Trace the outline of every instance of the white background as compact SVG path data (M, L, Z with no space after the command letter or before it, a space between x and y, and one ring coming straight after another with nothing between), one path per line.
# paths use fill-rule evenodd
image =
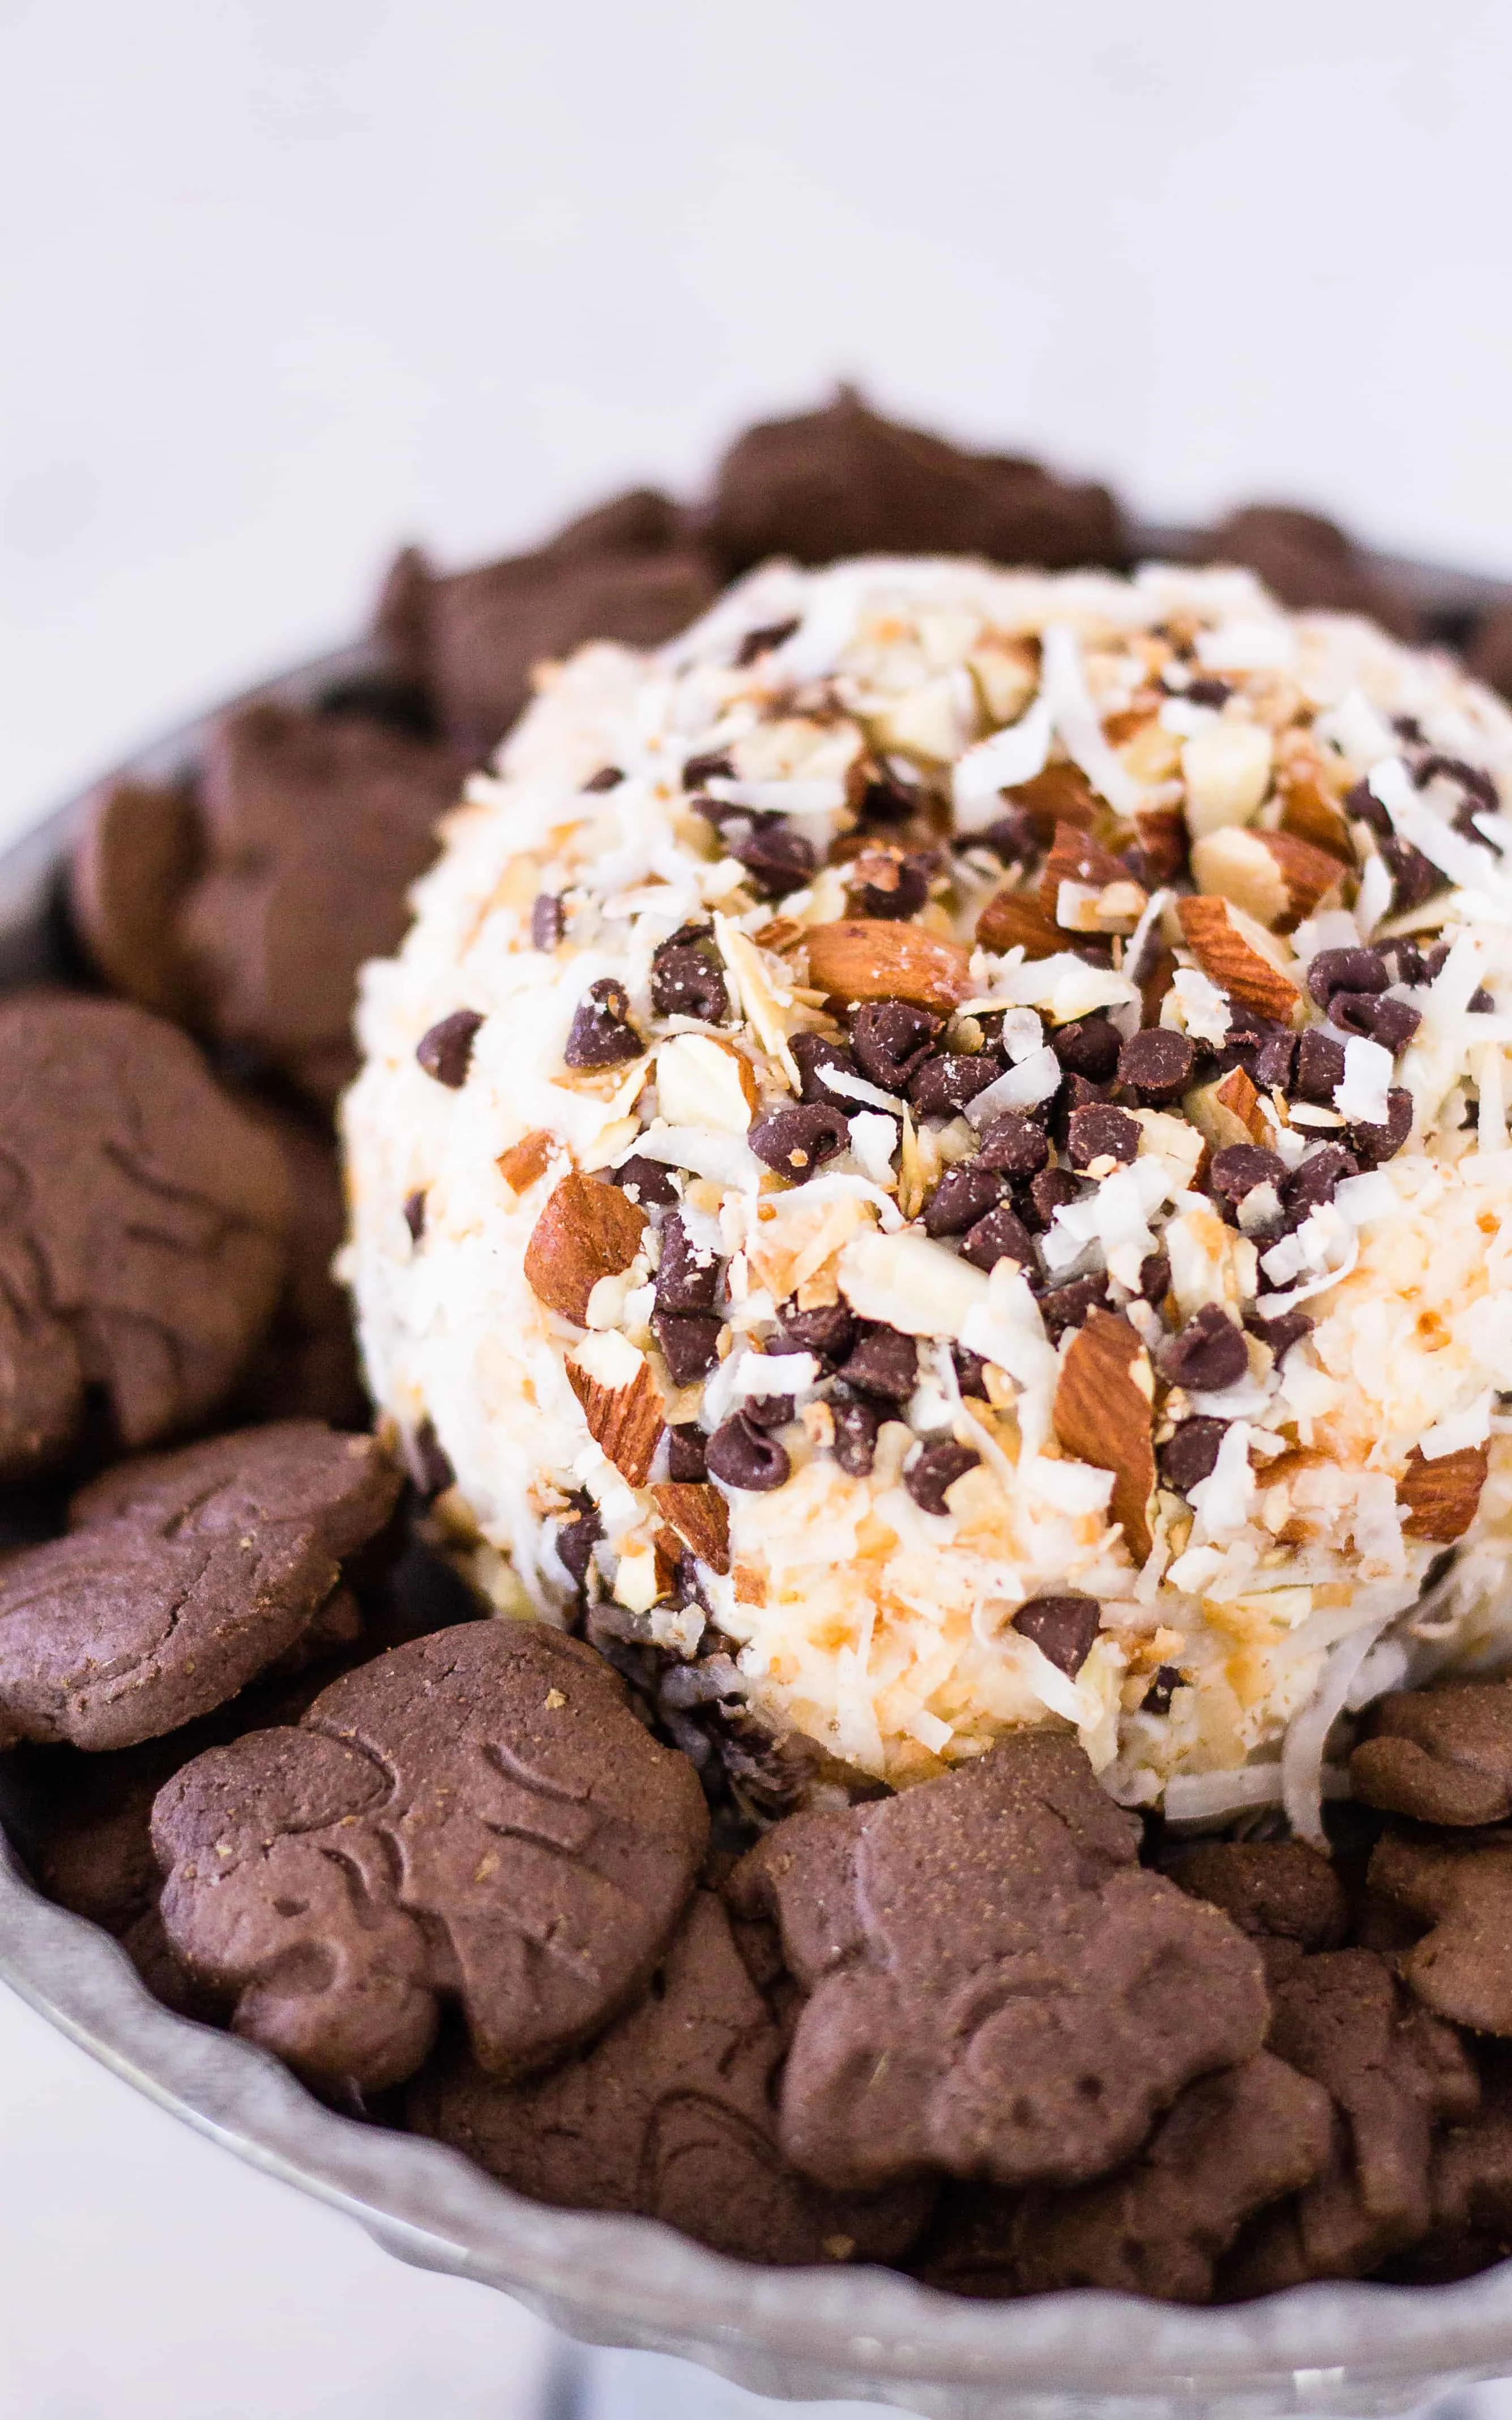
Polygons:
M517 8L501 0L0 0L0 835L17 828L156 724L352 628L393 543L413 534L453 561L527 539L616 482L645 475L689 489L744 415L810 402L836 375L962 435L1115 475L1149 515L1200 515L1257 494L1319 502L1384 543L1512 570L1511 13L1503 0L1273 0L1255 9L1195 0L617 0ZM498 2298L394 2268L350 2229L179 2133L8 2003L0 2001L0 2406L8 2420L513 2419L538 2399L541 2335ZM666 2374L599 2365L593 2394L636 2412L668 2410ZM733 2410L714 2387L690 2409Z

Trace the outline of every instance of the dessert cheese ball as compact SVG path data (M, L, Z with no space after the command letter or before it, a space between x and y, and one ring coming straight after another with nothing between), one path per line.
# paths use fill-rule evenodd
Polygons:
M1114 1797L1187 1822L1274 1804L1317 1840L1335 1718L1392 1690L1512 1661L1512 1461L1502 1393L1511 1388L1512 714L1445 657L1408 649L1359 618L1285 612L1246 572L1015 573L966 560L882 557L756 571L658 652L595 644L548 670L492 770L471 778L397 956L367 967L358 1021L364 1065L343 1111L353 1229L346 1258L370 1387L469 1570L501 1609L581 1631L621 1659L647 1650L670 1720L717 1703L796 1797L824 1804L938 1776L1027 1727L1071 1728Z

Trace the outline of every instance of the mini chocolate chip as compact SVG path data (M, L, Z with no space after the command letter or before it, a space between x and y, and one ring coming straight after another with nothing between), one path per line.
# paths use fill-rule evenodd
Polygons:
M1169 1440L1159 1449L1158 1460L1161 1480L1166 1487L1182 1496L1210 1476L1215 1466L1227 1422L1216 1418L1199 1415L1179 1423Z
M861 1074L853 1052L841 1044L810 1032L793 1035L790 1047L800 1074L802 1101L808 1105L833 1108L845 1100L823 1080L821 1070L828 1067L845 1075L857 1076Z
M942 1030L941 1020L900 999L887 999L864 1002L856 1012L852 1026L852 1047L863 1075L893 1094L902 1094Z
M717 1344L721 1323L716 1314L674 1314L655 1311L651 1323L674 1384L679 1387L690 1386L705 1376L718 1360Z
M1093 1015L1072 1021L1055 1030L1049 1035L1050 1046L1060 1064L1068 1073L1081 1075L1102 1084L1110 1081L1119 1068L1120 1056L1120 1036L1106 1016Z
M1161 1304L1171 1287L1171 1266L1168 1254L1163 1249L1156 1249L1140 1263L1137 1293L1141 1298L1154 1305Z
M860 1322L856 1341L836 1375L849 1388L892 1404L903 1404L912 1395L918 1381L918 1350L915 1339L879 1322Z
M749 1147L764 1163L796 1184L807 1182L823 1162L848 1147L849 1130L845 1115L839 1106L827 1108L812 1105L771 1110L755 1121L748 1133Z
M1379 839L1391 834L1393 828L1388 812L1372 791L1366 778L1353 784L1344 799L1344 808L1348 816L1364 822Z
M425 1497L434 1497L448 1491L455 1482L455 1468L440 1441L433 1420L426 1415L421 1420L413 1435L410 1445L410 1455L417 1485Z
M946 1171L924 1212L923 1222L927 1233L935 1238L964 1233L997 1203L1003 1191L1004 1179L978 1158L956 1164Z
M980 1453L947 1437L925 1444L903 1470L903 1481L906 1491L919 1508L930 1514L945 1515L949 1509L946 1500L947 1491L962 1475L980 1463Z
M1057 1342L1066 1330L1083 1326L1091 1310L1103 1304L1107 1300L1108 1285L1105 1276L1090 1275L1049 1290L1040 1296L1040 1309L1047 1335L1052 1342Z
M1445 878L1429 860L1410 844L1393 832L1379 841L1380 852L1394 878L1394 903L1398 912L1405 912L1423 904L1443 886Z
M1332 1107L1335 1088L1343 1080L1345 1069L1344 1043L1312 1026L1299 1035L1292 1089L1300 1099L1315 1105Z
M994 1054L984 1051L976 1055L939 1053L927 1057L909 1080L909 1099L920 1116L949 1116L964 1109L965 1105L994 1082L1002 1071Z
M1413 1096L1406 1087L1389 1087L1387 1097L1388 1114L1386 1125L1352 1122L1347 1129L1350 1145L1363 1170L1372 1170L1393 1157L1402 1148L1412 1128L1414 1111Z
M1385 960L1378 951L1360 947L1323 949L1309 961L1306 975L1307 989L1312 999L1326 1011L1335 993L1376 994L1385 991L1391 977Z
M790 1457L778 1440L751 1422L744 1412L736 1412L720 1424L708 1439L707 1457L709 1472L727 1485L749 1492L767 1492L782 1485L791 1472Z
M864 785L856 812L861 826L892 826L907 822L917 811L918 798L900 781L888 774L873 773Z
M1247 1329L1272 1351L1274 1360L1278 1365L1291 1346L1312 1331L1315 1323L1311 1315L1300 1310L1292 1310L1269 1321L1257 1311L1246 1316L1244 1324Z
M469 1071L475 1035L484 1021L482 1016L470 1009L458 1009L428 1029L416 1046L415 1058L425 1073L449 1089L462 1089Z
M1276 1153L1254 1144L1227 1145L1214 1155L1208 1173L1211 1189L1228 1202L1237 1206L1257 1187L1268 1184L1280 1187L1288 1173L1285 1163Z
M1423 789L1434 779L1442 776L1451 780L1468 793L1467 805L1473 805L1473 810L1492 813L1500 812L1501 800L1495 782L1489 773L1460 759L1437 752L1432 752L1420 760L1412 769L1415 787ZM1472 825L1465 836L1479 839Z
M1278 1089L1285 1093L1291 1087L1296 1057L1296 1037L1288 1032L1278 1031L1265 1036L1256 1048L1252 1057L1250 1070L1254 1083L1260 1092L1267 1092Z
M403 1207L403 1217L413 1243L418 1244L423 1236L425 1222L426 1194L424 1188L412 1191L407 1198Z
M664 1220L660 1232L661 1253L656 1279L655 1298L657 1311L677 1313L711 1311L716 1305L720 1270L718 1257L699 1250L691 1244L682 1216L674 1214Z
M562 939L565 929L564 903L559 895L542 892L537 896L532 906L531 921L531 936L532 947L542 953L554 951Z
M742 1406L746 1418L760 1429L768 1430L785 1425L795 1418L795 1398L790 1395L756 1395L748 1399Z
M981 1146L977 1155L977 1167L994 1169L999 1176L1015 1178L1037 1175L1050 1161L1050 1139L1042 1126L1037 1126L1032 1118L1021 1117L1016 1109L1005 1109L1001 1117L995 1118L981 1139Z
M785 621L753 629L745 634L735 654L734 662L738 668L748 667L762 656L779 647L800 627L795 617Z
M789 1351L811 1353L825 1368L832 1368L841 1362L854 1342L855 1329L852 1314L843 1302L809 1311L784 1311L779 1314L782 1342Z
M614 765L606 765L600 768L582 784L584 793L607 793L619 785L625 779L623 770Z
M1175 1101L1191 1085L1196 1056L1194 1045L1186 1034L1160 1027L1148 1027L1125 1040L1118 1056L1117 1071L1119 1081L1134 1093L1145 1106L1161 1107Z
M1110 1105L1095 1104L1075 1109L1070 1117L1068 1130L1069 1156L1074 1168L1085 1169L1106 1157L1119 1164L1131 1164L1137 1156L1142 1129L1138 1120L1128 1111Z
M1166 1380L1192 1392L1217 1392L1238 1382L1248 1371L1248 1356L1242 1332L1217 1304L1204 1304L1181 1331L1162 1343L1156 1357L1160 1372Z
M1039 1104L1035 1113L1038 1118L1048 1115L1051 1131L1061 1149L1066 1148L1072 1117L1078 1109L1110 1106L1111 1087L1100 1086L1085 1077L1071 1075L1063 1078L1055 1100Z
M1342 1145L1331 1143L1319 1146L1284 1177L1280 1188L1280 1200L1289 1226L1298 1226L1313 1208L1332 1201L1338 1183L1360 1172L1357 1160Z
M568 1500L568 1512L560 1517L555 1543L558 1559L566 1570L579 1592L586 1590L590 1566L594 1546L604 1536L602 1519L592 1498L584 1491L577 1491Z
M1471 996L1466 1007L1470 1013L1480 1014L1493 1013L1496 1005L1492 993L1484 985L1479 985Z
M987 848L1006 866L1026 863L1038 853L1039 842L1034 818L1026 809L1011 808L981 831L958 838L956 845Z
M834 1433L833 1451L836 1462L849 1476L865 1477L872 1472L882 1416L874 1404L860 1397L833 1400L831 1406Z
M777 816L753 822L748 837L731 841L730 852L746 871L748 888L764 900L778 900L803 887L812 878L818 864L813 844Z
M1221 678L1214 676L1202 676L1189 682L1186 688L1177 693L1193 705L1216 708L1222 707L1233 693L1231 686Z
M729 996L722 968L713 956L696 945L677 942L675 939L657 948L652 958L650 985L653 1009L660 1016L683 1015L712 1024L723 1023L729 1016Z
M1345 993L1335 993L1329 1004L1330 1020L1343 1032L1374 1040L1395 1056L1412 1039L1421 1023L1421 1012L1410 1003L1390 996Z
M977 1220L965 1234L961 1249L961 1257L980 1269L990 1271L1001 1259L1011 1258L1029 1275L1037 1273L1038 1265L1030 1233L1009 1203L1003 1202Z
M668 1474L671 1481L681 1483L700 1483L707 1477L705 1435L696 1423L681 1423L668 1428Z
M680 1199L671 1172L665 1165L640 1155L631 1155L610 1172L609 1180L644 1208L674 1206Z
M1033 1642L1052 1664L1072 1679L1080 1671L1100 1631L1099 1601L1082 1594L1037 1597L1021 1605L1011 1619L1011 1626Z
M986 1363L983 1357L959 1343L952 1343L950 1350L952 1362L963 1395L987 1400Z
M924 864L917 859L906 859L895 864L895 880L890 884L872 879L847 887L851 914L867 920L905 921L918 912L928 899L928 876Z
M616 978L605 977L594 983L577 1007L563 1054L566 1065L575 1068L592 1068L629 1061L640 1055L645 1046L640 1035L629 1019L629 998L624 986Z
M1032 1178L1027 1187L1027 1204L1021 1204L1026 1223L1046 1230L1051 1224L1057 1210L1080 1199L1084 1188L1079 1181L1068 1171L1046 1167Z
M1156 1671L1140 1702L1140 1711L1158 1716L1168 1715L1176 1689L1183 1684L1183 1676L1178 1668L1163 1664Z
M682 775L682 784L685 792L700 791L708 781L715 779L733 779L735 770L733 759L724 752L717 751L690 756L685 764Z

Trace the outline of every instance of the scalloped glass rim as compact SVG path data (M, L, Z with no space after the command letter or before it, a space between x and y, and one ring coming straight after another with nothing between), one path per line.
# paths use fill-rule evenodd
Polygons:
M1455 2286L1316 2285L1238 2307L1196 2312L1101 2293L1062 2294L1006 2304L965 2302L884 2270L767 2271L728 2261L650 2220L545 2209L496 2184L454 2151L326 2110L267 2052L167 2012L147 1994L119 1947L100 1930L41 1899L0 1837L0 1977L58 2030L140 2091L240 2158L353 2217L395 2257L503 2289L583 2341L673 2353L705 2365L758 2393L785 2398L867 2397L947 2420L986 2420L1011 2411L1053 2420L1090 2412L1406 2412L1445 2386L1512 2370L1512 2262ZM63 970L58 875L83 808L71 801L0 857L0 987ZM1512 590L1469 576L1392 565L1445 618L1509 597ZM306 703L329 685L374 668L361 644L302 667L250 693ZM136 753L123 768L146 779L175 779L194 760L199 721ZM1183 551L1178 534L1151 532L1149 551Z

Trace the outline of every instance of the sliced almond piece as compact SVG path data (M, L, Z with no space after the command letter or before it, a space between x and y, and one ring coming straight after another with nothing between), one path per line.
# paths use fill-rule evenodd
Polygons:
M841 1292L861 1319L880 1321L915 1337L958 1338L967 1314L988 1299L987 1275L918 1232L904 1231L888 1235L874 1232L854 1237L839 1255L839 1280Z
M660 1114L671 1125L703 1126L722 1133L746 1134L760 1096L755 1075L748 1061L728 1042L700 1033L680 1033L660 1044L656 1055L656 1081Z
M592 1290L601 1278L626 1270L634 1258L648 1218L619 1187L574 1172L563 1178L549 1196L533 1229L524 1255L524 1273L540 1302L580 1325L585 1325Z
M1240 1066L1227 1072L1222 1078L1186 1094L1181 1106L1187 1119L1214 1152L1239 1144L1253 1142L1270 1146L1271 1127L1260 1108L1258 1093L1247 1072Z
M1240 827L1227 827L1195 840L1191 854L1192 871L1199 892L1224 897L1270 929L1288 930L1312 912L1341 882L1342 869L1336 858L1287 831L1262 832Z
M810 983L815 991L848 1001L896 997L938 1013L951 1010L970 996L969 954L964 947L904 923L860 919L841 921L812 928L808 936Z
M544 1127L532 1130L496 1158L499 1174L517 1195L525 1193L545 1171L557 1140L551 1130Z
M1032 892L1010 885L1001 890L982 909L976 927L976 939L984 946L998 953L1023 946L1028 958L1035 959L1056 954L1066 946L1064 933Z
M1294 1022L1302 1007L1302 992L1284 969L1294 962L1285 944L1243 910L1222 897L1183 897L1175 904L1183 938L1201 970L1210 979L1256 1014L1284 1024Z
M1461 1538L1473 1520L1489 1467L1489 1448L1483 1443L1427 1461L1415 1447L1396 1485L1397 1498L1409 1511L1403 1528L1406 1535L1447 1544Z
M1186 821L1194 839L1225 826L1247 824L1263 801L1270 784L1273 746L1272 733L1260 723L1225 720L1214 722L1188 737L1181 751L1182 774L1186 786Z
M1053 1423L1062 1448L1081 1461L1113 1473L1112 1511L1135 1562L1144 1562L1151 1546L1150 1503L1157 1483L1152 1437L1153 1374L1148 1349L1131 1323L1114 1313L1094 1310L1082 1328L1076 1331L1062 1361L1054 1398Z
M567 1378L582 1408L591 1435L632 1486L645 1485L663 1425L661 1400L649 1361L620 1332L610 1330L592 1335L565 1361Z
M650 1491L664 1520L697 1558L721 1575L730 1570L730 1527L727 1501L712 1484L666 1481L658 1483Z

